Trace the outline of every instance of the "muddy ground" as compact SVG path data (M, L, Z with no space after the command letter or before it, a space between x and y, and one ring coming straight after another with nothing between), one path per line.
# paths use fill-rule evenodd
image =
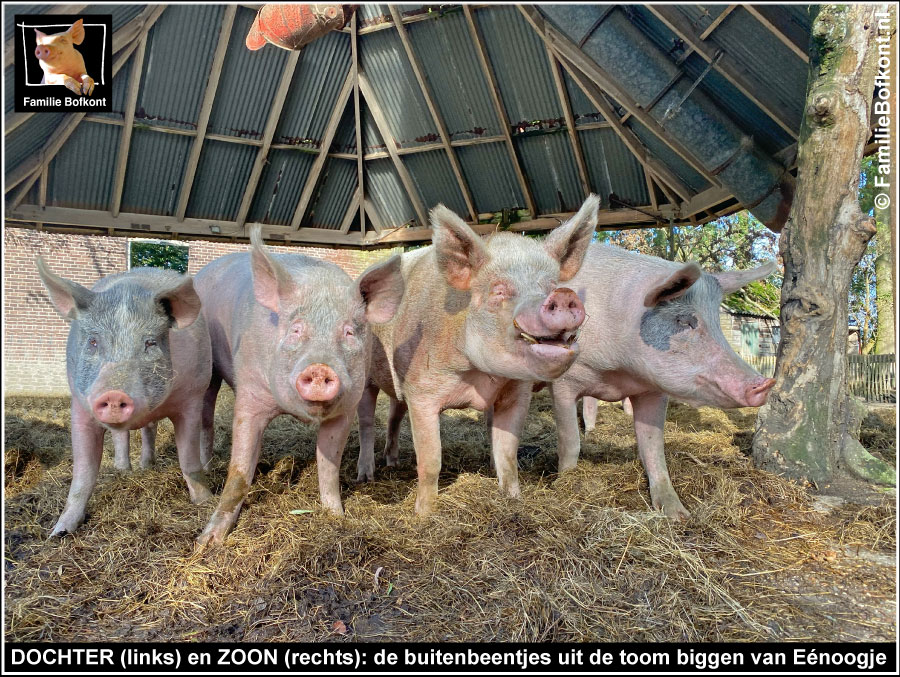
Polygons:
M753 468L748 457L756 412L752 408L727 412L671 405L665 432L671 479L692 516L686 523L672 523L650 509L646 478L637 457L631 422L618 405L601 406L597 429L586 437L577 470L555 475L555 430L546 392L535 396L520 450L523 499L501 497L491 470L481 414L449 411L442 419L444 457L437 511L426 519L414 517L415 463L407 421L401 432L400 468L386 470L378 452L375 483L355 485L358 438L352 433L342 467L343 520L325 515L318 506L313 429L285 416L267 430L258 475L238 523L224 547L198 552L193 543L215 505L192 506L178 468L170 423L160 424L157 467L120 476L113 468L110 440L86 522L74 537L48 541L48 533L62 510L72 473L67 398L8 398L6 402L5 511L6 637L12 641L177 640L224 641L427 640L476 641L665 641L896 640L895 494L855 490L848 501L829 494L848 493L845 487L804 487ZM870 414L863 427L863 444L887 461L896 463L893 407ZM212 485L217 493L224 483L230 439L231 392L220 394ZM379 400L377 452L382 445L387 403ZM137 431L132 436L132 461L137 468L140 443Z

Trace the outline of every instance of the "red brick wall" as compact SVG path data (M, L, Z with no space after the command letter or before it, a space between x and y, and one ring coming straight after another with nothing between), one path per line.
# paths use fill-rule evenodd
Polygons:
M127 239L119 237L87 236L54 234L19 228L5 228L3 249L4 273L4 362L3 387L6 394L68 394L65 372L65 346L69 324L60 317L50 302L38 276L34 260L40 254L57 274L90 288L100 277L127 269ZM355 277L369 265L392 254L394 250L361 251L306 247L271 247L276 251L299 253L334 262ZM194 274L209 261L229 253L246 250L249 245L199 241L187 241L189 248L189 273Z

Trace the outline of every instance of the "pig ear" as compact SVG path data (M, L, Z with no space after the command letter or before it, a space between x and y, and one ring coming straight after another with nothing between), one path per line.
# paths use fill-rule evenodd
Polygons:
M403 297L405 286L401 271L401 258L398 253L385 261L374 264L365 270L356 281L356 287L366 307L366 319L371 322L380 324L391 320L399 307Z
M667 277L653 288L645 297L644 307L653 307L663 302L675 299L683 295L702 275L702 270L696 262L689 262Z
M766 278L777 270L777 261L771 260L760 266L753 269L722 272L712 274L716 279L722 288L724 294L729 294L741 288L754 281Z
M449 285L464 292L469 289L473 279L479 269L488 261L489 256L483 241L458 215L440 203L431 211L432 236L439 268L443 273Z
M269 253L263 242L261 234L261 227L255 224L250 231L250 239L252 246L250 252L254 294L257 301L266 308L274 312L279 312L279 300L293 293L296 288L293 281L287 272Z
M545 248L552 257L560 262L560 281L567 281L576 275L582 264L596 228L599 203L599 197L591 194L585 201L576 215L550 233L544 241Z
M66 319L75 319L79 312L86 310L92 302L96 293L76 283L58 276L49 269L41 257L37 257L36 263L41 280L47 290L53 304L59 313Z
M78 19L70 28L68 31L73 43L77 45L83 42L85 35L85 31L83 25L83 19Z
M33 30L35 30L36 38L38 42L43 39L47 37L46 34L36 29Z
M197 318L201 309L201 301L194 287L192 277L186 277L173 288L157 292L156 301L161 304L167 314L174 322L178 329L182 329L191 325Z

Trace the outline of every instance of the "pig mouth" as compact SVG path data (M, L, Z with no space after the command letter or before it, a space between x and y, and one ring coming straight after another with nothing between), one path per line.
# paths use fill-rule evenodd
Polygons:
M521 341L528 346L531 351L542 356L554 356L570 352L578 339L578 331L571 332L563 331L553 335L543 336L536 336L524 331L514 319L513 323L515 328L519 333L516 340Z

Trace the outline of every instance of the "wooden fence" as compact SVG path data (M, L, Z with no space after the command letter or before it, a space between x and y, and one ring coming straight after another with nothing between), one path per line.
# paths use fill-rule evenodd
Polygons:
M847 381L851 394L872 403L896 403L895 355L865 355L849 354L848 359ZM743 359L755 368L764 376L770 377L774 375L776 356L752 356L742 355Z

